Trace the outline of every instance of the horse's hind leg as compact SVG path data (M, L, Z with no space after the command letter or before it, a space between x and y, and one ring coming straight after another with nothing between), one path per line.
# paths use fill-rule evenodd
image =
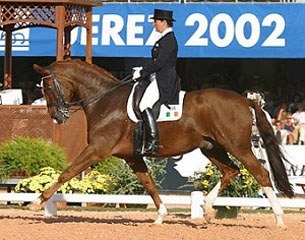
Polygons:
M153 179L148 171L148 169L142 157L138 157L137 159L126 159L126 161L130 167L134 172L144 187L147 193L147 194L151 196L156 207L158 211L158 216L154 223L155 224L162 224L163 220L163 219L167 214L167 210L160 197L155 185L155 183Z
M220 191L221 192L239 173L239 169L232 161L228 156L226 151L223 149L219 147L215 146L212 150L209 150L201 149L202 153L217 167L222 174L222 178L220 182L216 184L216 185L208 194L205 199L204 209L205 214L205 218L207 222L210 222L213 217L214 219L214 214L213 205Z
M262 186L263 190L267 196L270 203L276 219L276 223L278 227L283 228L285 228L285 226L283 218L284 213L282 209L278 199L273 189L272 188L272 184L271 182L269 173L265 168L257 159L251 151L248 151L250 152L246 154L241 157L238 157L238 159L244 166L253 176L261 186Z

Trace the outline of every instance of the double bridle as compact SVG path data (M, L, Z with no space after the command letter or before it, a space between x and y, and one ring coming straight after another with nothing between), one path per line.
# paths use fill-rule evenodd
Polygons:
M122 79L123 83L119 84L107 91L102 93L98 93L94 96L90 98L86 99L82 99L77 101L67 102L65 101L64 94L60 84L51 68L50 70L50 74L41 78L41 83L42 81L41 87L42 87L44 91L51 91L51 92L55 99L55 100L56 101L51 103L47 102L47 106L50 107L54 107L56 108L56 112L54 117L57 121L62 122L66 121L70 116L69 111L69 107L77 105L81 105L83 107L88 105L99 100L105 96L107 94L115 90L120 87L130 83L134 81L131 74ZM51 78L51 79L53 83L54 87L53 89L52 85L45 86L44 81L47 78ZM82 108L80 108L76 110L80 110Z
M42 86L42 87L45 92L50 91L51 91L51 93L54 97L55 98L55 102L50 102L52 103L47 102L47 107L54 107L56 108L56 112L54 118L55 119L60 122L64 122L66 120L70 117L69 111L70 103L66 102L64 98L64 95L58 80L56 78L53 72L51 70L50 74L41 78ZM51 78L55 89L54 90L52 85L45 86L44 81L47 78Z

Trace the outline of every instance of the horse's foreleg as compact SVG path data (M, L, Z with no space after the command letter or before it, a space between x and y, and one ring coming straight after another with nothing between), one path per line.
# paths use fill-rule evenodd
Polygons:
M88 146L71 165L66 168L60 175L57 181L51 187L44 191L42 193L38 199L32 202L29 206L30 209L36 210L41 209L47 200L49 200L53 195L59 188L62 185L89 167L94 163L98 162L101 158L100 157L96 155L96 151L92 148Z
M144 187L147 193L147 194L151 196L156 207L158 211L158 216L154 223L155 224L162 224L163 220L163 219L167 214L167 210L160 197L155 185L155 183L149 172L145 163L142 158L127 163L129 164L129 165L133 170Z
M157 224L162 224L163 220L163 219L167 214L167 210L160 197L155 185L154 181L151 176L148 172L135 172L139 180L140 180L144 187L146 191L152 198L155 205L158 210L158 216L154 223Z

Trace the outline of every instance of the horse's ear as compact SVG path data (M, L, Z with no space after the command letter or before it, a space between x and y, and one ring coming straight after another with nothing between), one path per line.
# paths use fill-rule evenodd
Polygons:
M35 64L33 64L33 66L34 70L43 75L49 75L49 71L39 65Z

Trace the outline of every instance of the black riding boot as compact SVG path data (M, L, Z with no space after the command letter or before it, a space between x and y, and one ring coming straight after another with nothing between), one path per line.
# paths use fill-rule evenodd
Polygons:
M159 148L159 138L157 124L153 114L152 109L148 108L142 112L142 117L145 127L145 144L144 153L158 154Z

